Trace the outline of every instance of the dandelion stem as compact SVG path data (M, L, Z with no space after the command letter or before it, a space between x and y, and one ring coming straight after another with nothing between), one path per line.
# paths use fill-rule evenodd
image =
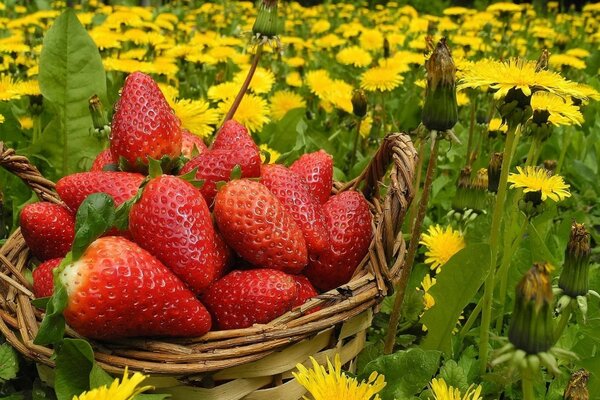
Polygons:
M464 338L472 326L479 315L480 314L483 302L483 298L481 298L478 302L476 306L473 310L458 335L462 338Z
M468 135L467 150L466 154L467 160L467 166L471 166L473 160L472 153L473 139L475 122L476 106L477 105L475 101L472 101L471 104L470 117L470 121Z
M513 155L513 150L520 134L520 123L515 126L510 126L507 133L499 184L496 200L492 216L492 223L490 237L490 264L489 273L485 281L482 309L482 320L481 324L479 348L480 370L481 374L485 373L487 365L489 338L493 301L492 303L495 283L496 268L499 252L499 241L507 189L507 180Z
M571 143L571 138L572 136L573 135L569 134L573 132L567 132L567 134L562 136L564 137L561 149L561 153L560 153L558 162L557 163L557 167L555 173L557 175L559 175L563 166L566 154L569 148Z
M362 120L362 118L359 118L356 125L356 130L352 151L347 173L351 171L356 161L356 156L358 144L360 136L360 131Z
M531 369L527 366L522 372L522 382L523 400L535 400L535 396L533 384L533 378Z
M258 46L252 62L251 66L245 79L241 87L223 121L224 123L232 119L240 104L250 84L254 74L257 68L262 52L262 44L258 45Z
M555 337L557 341L561 336L567 326L572 314L573 306L572 302L570 302L566 308L562 310L560 318L558 322L558 324L555 331Z
M410 242L401 276L399 281L395 288L395 299L390 318L384 346L384 354L390 354L393 350L401 309L406 288L415 259L417 249L423 221L427 207L432 184L433 177L435 173L439 143L436 139L436 133L432 131L431 138L431 150L422 195L420 201L417 216L411 234Z
M510 268L512 256L513 256L520 242L520 238L524 235L529 224L529 220L526 218L523 222L516 238L511 242L510 228L512 225L516 212L516 204L513 204L512 210L504 232L504 248L499 272L500 276L499 301L499 314L496 321L496 329L497 333L501 333L503 324L507 290L508 274Z

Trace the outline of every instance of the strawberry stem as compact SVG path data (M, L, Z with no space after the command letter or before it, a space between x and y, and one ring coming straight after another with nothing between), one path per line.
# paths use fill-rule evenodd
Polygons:
M240 104L250 84L254 74L257 68L262 52L262 44L259 44L253 59L251 66L245 79L231 107L227 113L224 120L222 124L232 119Z

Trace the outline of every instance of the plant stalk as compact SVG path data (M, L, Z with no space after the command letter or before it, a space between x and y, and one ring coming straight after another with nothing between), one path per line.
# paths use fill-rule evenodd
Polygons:
M572 301L562 312L557 326L555 332L555 339L558 340L562 335L564 331L567 326L572 314L573 306Z
M420 196L420 187L422 176L422 167L424 158L425 146L425 141L421 139L419 146L418 155L419 155L416 168L417 173L414 184L414 200L410 210L408 222L409 222L409 228L412 233L416 217L416 213L418 209L418 203Z
M258 66L259 61L262 53L262 45L258 45L257 49L252 62L251 66L245 79L241 87L223 121L224 123L232 119L240 104L250 84L254 74Z
M490 270L484 285L484 292L482 308L482 316L479 347L480 371L481 374L485 373L487 365L489 338L493 300L493 295L495 283L496 267L498 259L500 243L500 235L507 190L507 180L513 155L513 150L520 134L520 124L508 129L504 151L500 180L495 204L492 216L492 223L490 237Z
M535 395L533 383L533 379L532 372L528 366L522 372L522 382L523 400L535 400Z
M359 118L356 125L356 132L352 150L350 161L347 172L350 172L356 160L356 156L358 144L360 136L360 131L362 120L362 118Z
M472 326L479 315L481 311L483 302L483 297L482 299L481 297L476 306L473 310L469 316L469 317L461 329L459 333L459 338L464 338Z
M399 281L395 288L395 299L391 314L384 346L384 354L389 354L393 351L399 319L400 319L401 309L406 288L416 256L422 225L427 207L433 179L435 173L439 143L434 132L431 136L432 143L431 146L431 151L427 169L423 191L420 201L417 216L411 234L409 248L406 255L405 264Z

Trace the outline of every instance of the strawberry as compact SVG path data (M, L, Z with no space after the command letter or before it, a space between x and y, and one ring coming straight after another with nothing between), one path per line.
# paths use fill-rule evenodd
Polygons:
M123 86L120 98L116 104L111 127L110 149L114 159L119 160L122 156L131 168L140 169L148 165L148 157L160 160L164 155L174 159L181 154L182 137L180 122L170 107L160 89L151 77L140 72L134 72L127 77Z
M294 305L294 307L300 306L310 299L318 295L317 291L306 276L300 275L291 275L294 280L295 281L298 293L297 301ZM311 309L311 312L317 311L321 307L316 307L313 309Z
M59 265L63 258L56 258L44 262L39 265L32 273L33 281L33 291L36 298L48 297L52 295L54 286L53 279L53 270Z
M241 178L260 177L260 151L245 128L237 122L230 120L225 123L219 132L210 150L202 153L186 164L181 170L181 174L187 173L197 167L196 179L205 181L201 191L210 207L217 192L216 182L229 180L231 173L236 165L241 166Z
M370 245L372 233L372 217L367 202L360 193L353 191L346 191L333 196L323 207L327 222L330 240L330 248L317 259L311 260L304 273L315 287L324 291L332 289L348 282L359 264L367 253Z
M302 230L308 251L310 255L316 254L320 254L328 248L328 233L322 208L300 176L282 165L272 164L262 166L261 179L261 183L267 187L277 198L284 206L288 213L293 217L295 221Z
M93 242L86 250L80 259L66 266L59 274L59 280L65 287L68 297L68 301L64 314L67 324L80 334L86 337L96 339L112 339L142 336L160 336L183 337L201 336L210 329L211 319L205 308L173 273L149 253L134 243L122 237L103 237Z
M183 129L182 132L182 145L181 154L186 158L190 159L194 153L194 146L198 153L196 154L200 154L208 149L206 145L202 139L198 136L193 134L187 130Z
M257 267L271 268L290 273L299 273L307 263L307 248L301 230L274 195L262 184L250 180L242 179L229 182L219 191L215 199L214 215L220 232L227 243L242 257Z
M117 206L130 199L136 194L138 189L144 178L142 174L123 172L111 172L104 171L100 172L86 172L69 175L62 178L56 183L56 189L60 197L72 212L76 213L80 205L87 196L94 193L106 193L112 196Z
M177 275L194 293L199 294L217 277L219 266L215 246L215 236L211 217L204 198L192 184L175 176L163 175L149 181L144 188L141 198L132 206L129 218L129 230L137 243L156 257Z
M267 323L290 310L296 302L298 294L295 281L291 276L280 271L269 269L256 269L244 271L234 271L212 284L203 296L202 300L214 318L215 323L220 330L246 328L258 323L262 324Z
M117 164L110 151L110 149L106 149L98 154L91 167L90 172L94 172L103 171L105 166L112 164Z
M228 272L230 267L234 260L235 255L229 246L225 242L220 233L215 229L214 235L215 241L215 250L217 261L217 278L221 278Z
M323 150L303 155L291 165L290 169L302 177L305 181L320 204L324 204L329 198L331 194L333 178L333 158Z
M74 218L64 206L46 202L39 202L26 205L22 210L20 216L20 221L21 231L27 245L33 254L39 259L43 261L55 258L64 257L71 248L75 233L75 223Z

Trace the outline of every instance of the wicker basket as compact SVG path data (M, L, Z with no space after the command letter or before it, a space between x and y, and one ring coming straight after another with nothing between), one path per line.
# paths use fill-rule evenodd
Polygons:
M405 247L401 232L402 221L413 196L413 181L416 153L409 137L402 133L389 134L363 173L351 182L334 184L334 192L346 190L362 190L369 202L374 216L374 236L367 255L348 284L325 293L269 323L244 329L210 332L199 338L162 340L144 339L123 340L116 342L92 342L97 363L108 372L118 374L126 367L152 375L151 382L162 393L171 393L176 398L190 398L228 400L243 399L269 399L298 400L306 391L290 376L297 363L306 363L311 355L321 362L339 352L343 364L353 360L363 348L373 314L401 274ZM51 348L32 344L44 313L31 305L32 287L22 272L29 266L30 254L18 228L0 249L0 331L15 348L26 357L50 368L54 366ZM21 178L44 201L60 203L52 182L42 177L39 172L28 160L0 142L0 165ZM67 328L67 336L79 336ZM317 312L306 313L315 307L322 307ZM389 179L384 178L391 164Z

